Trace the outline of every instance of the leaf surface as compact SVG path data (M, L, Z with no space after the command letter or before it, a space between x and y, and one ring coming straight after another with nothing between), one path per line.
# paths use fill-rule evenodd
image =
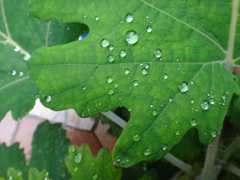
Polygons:
M151 1L137 0L105 0L100 2L96 0L86 1L73 0L69 3L63 0L30 0L30 12L33 16L47 20L55 18L64 23L73 22L84 23L90 28L90 34L82 41L70 43L65 45L38 49L33 55L29 63L30 76L40 87L40 94L41 102L46 106L54 110L60 110L72 108L82 117L90 116L120 106L126 106L131 112L131 118L128 123L114 148L113 157L118 166L129 167L140 161L149 160L153 161L161 158L181 139L188 130L194 127L198 130L201 143L210 144L219 133L233 93L239 93L239 88L232 75L223 65L230 70L234 61L236 48L240 46L234 32L238 32L237 20L239 0L227 0L223 3L205 0L200 1L174 0Z
M74 145L72 145L69 149L69 154L66 158L65 161L69 171L72 176L72 180L77 180L81 179L88 180L96 180L94 179L103 180L112 180L112 179L116 180L120 180L121 178L122 173L121 169L116 169L115 166L112 161L112 156L108 149L104 148L101 149L98 154L96 158L93 157L90 150L89 146L83 144L80 148Z
M0 0L0 65L0 97L1 101L0 106L0 120L4 117L7 112L11 110L13 118L16 120L25 116L33 107L37 96L39 92L39 86L29 78L26 66L26 62L29 58L32 52L39 47L50 46L67 43L77 39L81 34L85 33L88 29L85 25L79 24L73 24L61 25L57 20L53 20L47 23L45 21L36 19L32 17L27 13L28 7L28 0Z

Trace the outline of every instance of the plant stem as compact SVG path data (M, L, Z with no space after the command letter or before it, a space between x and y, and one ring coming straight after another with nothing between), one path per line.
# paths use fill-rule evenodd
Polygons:
M216 155L218 149L218 145L220 138L220 134L214 141L211 145L212 146L208 148L207 153L205 160L203 171L202 171L200 179L203 180L208 180L210 179L214 164Z
M121 118L111 111L106 111L108 112L101 112L103 115L107 117L118 125L124 129L127 123L126 121L125 121Z
M234 154L237 149L240 148L240 137L237 137L232 143L223 153L223 161L227 162L226 161L233 155L231 154Z
M189 165L180 160L171 154L169 153L165 155L164 158L174 165L179 168L183 171L191 175L192 176L194 176L194 172L192 171L192 167Z
M226 165L224 169L225 169L237 176L240 177L240 169L234 165L230 163L228 163L227 167Z

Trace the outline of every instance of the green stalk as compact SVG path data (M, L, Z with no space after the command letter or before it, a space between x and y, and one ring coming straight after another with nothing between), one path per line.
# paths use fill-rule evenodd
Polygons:
M218 148L219 141L220 139L220 134L214 141L211 145L212 146L208 147L207 154L205 160L204 167L200 177L201 180L209 180L211 177L212 172L216 156Z
M240 177L240 169L234 165L230 163L228 163L228 165L223 168L225 169L237 176Z
M236 150L240 148L240 137L237 137L232 143L223 153L223 161L226 162L236 151Z

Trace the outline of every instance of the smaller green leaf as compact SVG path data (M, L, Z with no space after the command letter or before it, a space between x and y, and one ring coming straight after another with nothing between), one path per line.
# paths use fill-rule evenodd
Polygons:
M5 179L0 177L0 180L5 180Z
M29 173L28 180L51 180L48 178L48 174L50 174L45 170L44 170L40 172L35 168L33 168L29 170Z
M8 167L7 175L8 179L15 180L22 180L23 179L22 176L22 172L19 170L15 170L14 168L10 167L9 169Z
M151 176L148 174L144 174L144 176L140 179L143 180L152 180Z
M69 155L66 157L65 162L68 168L68 170L72 176L72 180L87 179L108 180L106 179L112 180L112 179L116 180L120 180L121 179L122 171L121 169L116 169L114 164L113 166L112 156L108 149L104 148L101 149L98 154L96 158L94 158L90 150L89 146L85 145L83 145L79 148L78 146L72 145L69 149Z

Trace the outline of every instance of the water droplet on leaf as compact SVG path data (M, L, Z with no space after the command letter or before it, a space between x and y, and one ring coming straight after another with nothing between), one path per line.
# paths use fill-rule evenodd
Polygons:
M173 100L170 96L169 101L170 102L174 101Z
M138 84L139 84L137 80L136 79L133 83L134 86L138 86Z
M107 76L107 81L108 83L112 83L113 82L113 78L109 76L108 78Z
M209 108L209 102L206 100L204 100L201 104L201 108L204 110L208 110Z
M130 73L129 69L125 69L124 72L124 74L128 75Z
M51 96L46 96L45 100L47 101L45 102L50 102L51 100Z
M211 132L212 137L216 137L217 133L218 132L214 130L214 131Z
M97 179L97 174L93 175L92 179L95 180Z
M99 16L96 16L95 19L97 22L99 20Z
M114 48L113 44L112 46L111 44L109 47L109 50L113 50Z
M74 167L73 171L76 172L78 171L78 167Z
M127 54L125 50L121 50L120 53L120 57L125 57L126 55Z
M102 43L102 47L106 47L109 46L109 41L107 39L103 39L101 42Z
M197 121L194 119L192 119L190 123L191 123L191 126L196 126L197 125Z
M118 84L114 84L114 88L118 88L120 86Z
M168 148L166 144L164 144L163 143L162 148L164 151Z
M83 90L86 90L86 86L84 84L82 87Z
M177 136L180 135L180 131L178 130L176 130L175 133Z
M183 82L178 86L180 91L183 92L187 92L189 88L189 87L187 82Z
M160 58L162 56L162 52L161 49L156 49L154 52L155 57Z
M146 75L147 74L147 70L145 68L143 69L142 69L141 73L142 75Z
M75 149L74 146L70 146L69 148L69 152L73 153L74 151L75 153Z
M127 14L125 18L127 22L132 22L133 21L133 17L132 14L128 13L130 14Z
M147 32L150 32L148 33L152 32L152 26L147 26Z
M211 105L215 104L215 99L213 98L210 99L210 104L213 104Z
M141 137L140 136L139 134L134 134L132 138L133 138L134 141L139 141Z
M135 31L131 30L127 32L126 32L125 36L125 40L130 44L135 44L138 40L138 35Z
M147 148L143 150L143 154L147 156L151 154L151 149Z
M73 159L75 163L80 163L82 160L82 155L79 153L78 153L74 155Z
M109 88L108 94L110 95L114 94L114 90L110 89Z
M153 111L152 114L154 116L156 116L158 114L157 111Z
M163 77L165 80L168 79L168 75L166 74L165 73Z
M108 61L111 62L115 61L114 60L114 56L113 55L109 55L108 57Z

